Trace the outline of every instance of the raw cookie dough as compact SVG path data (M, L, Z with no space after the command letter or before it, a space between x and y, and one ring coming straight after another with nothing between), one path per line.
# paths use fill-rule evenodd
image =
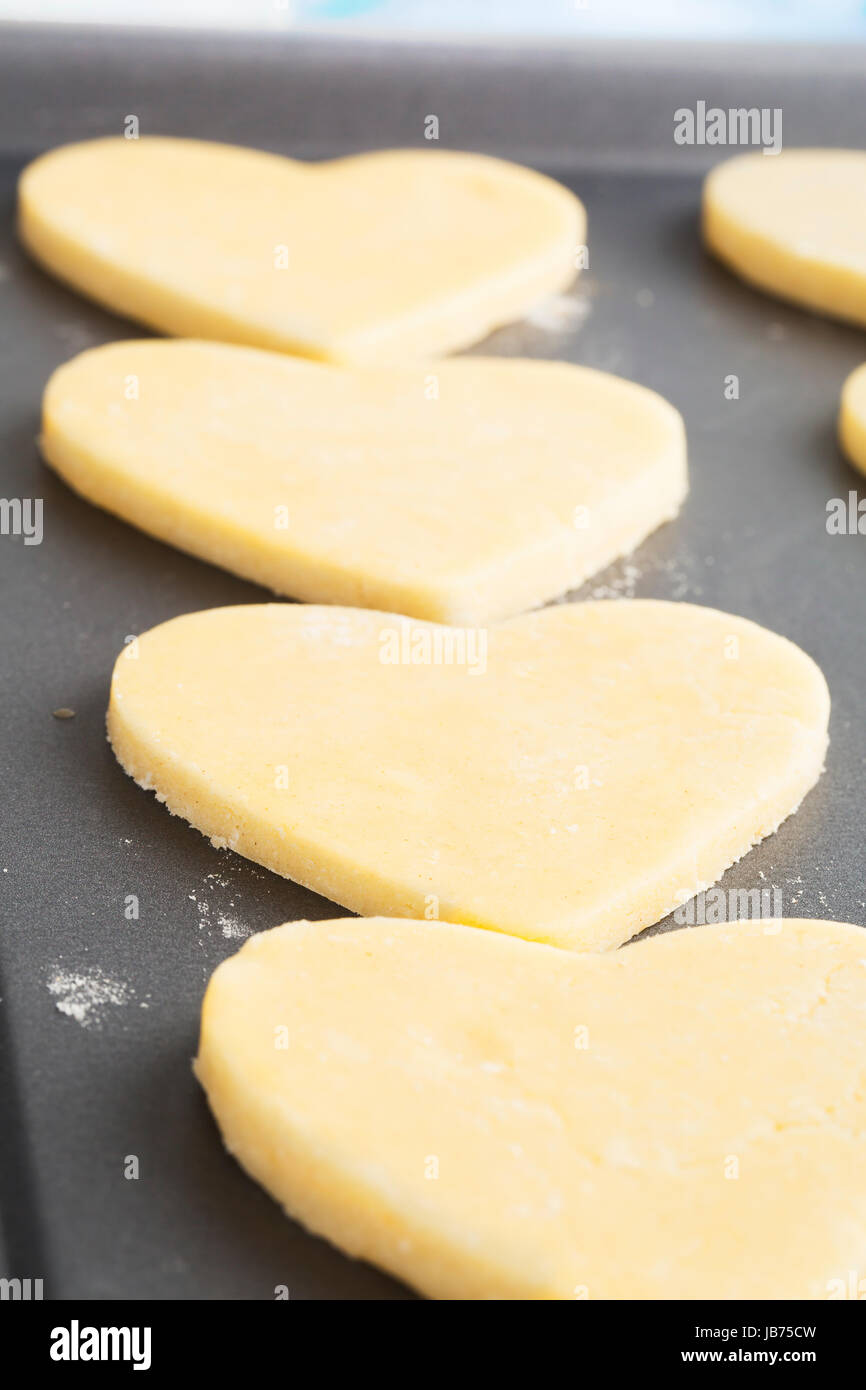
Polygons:
M197 141L149 137L136 140L113 138L66 146L42 156L26 169L20 181L19 228L23 244L50 272L116 312L173 335L219 339L339 361L401 361L462 348L523 313L545 295L562 290L574 278L587 231L583 206L569 191L549 178L511 163L479 155L446 151L385 151L313 165L250 149Z
M861 324L866 322L866 151L794 149L770 156L759 153L745 154L718 164L706 178L703 201L703 233L708 247L742 278L784 299Z
M44 393L43 455L79 493L152 534L287 595L313 601L375 607L458 624L506 617L575 587L677 512L687 487L684 429L679 412L652 391L599 371L558 363L472 358L423 367L343 369L252 349L193 342L119 342L84 353L56 371Z
M177 813L215 841L359 913L461 921L567 947L592 950L616 946L704 888L791 813L820 774L827 740L829 694L819 668L795 645L745 620L687 604L636 600L560 605L485 630L445 628L372 611L279 604L216 609L173 619L131 642L116 662L108 714L109 738L124 769Z
M204 1004L197 1071L230 1152L292 1215L351 1255L370 1260L432 1297L456 1299L824 1299L849 1286L852 1269L866 1282L866 1099L866 936L862 928L820 921L750 922L666 933L605 956L572 954L453 924L381 919L290 923L254 937L211 978Z
M839 420L839 437L841 446L848 457L860 471L866 473L866 363L849 375L843 387Z

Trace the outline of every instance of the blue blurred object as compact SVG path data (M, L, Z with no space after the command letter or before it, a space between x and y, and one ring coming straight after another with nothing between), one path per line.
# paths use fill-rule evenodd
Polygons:
M804 41L866 39L866 6L862 0L736 0L305 0L292 6L296 23L331 24L344 29L382 33L430 33L439 34L633 38Z

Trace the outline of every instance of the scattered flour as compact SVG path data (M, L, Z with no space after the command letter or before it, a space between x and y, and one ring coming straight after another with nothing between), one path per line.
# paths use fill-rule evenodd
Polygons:
M580 327L590 313L590 303L587 297L574 294L550 295L539 301L526 316L525 321L534 328L551 333L556 333L572 331Z
M673 601L700 599L704 588L691 576L698 567L692 557L686 557L685 563L675 559L645 560L641 566L628 559L623 559L615 563L606 573L603 581L595 583L589 580L586 597L594 600L634 599L637 595L638 586L644 581L654 582L657 588L660 580L664 592L660 596ZM709 569L714 562L713 557L706 557L704 563ZM565 596L562 601L572 601L573 593Z
M224 914L217 917L217 925L221 928L223 936L228 939L244 939L250 935L250 929L237 919Z
M250 929L232 912L223 908L213 910L210 902L194 890L188 893L188 898L195 903L198 913L200 929L214 924L219 928L226 939L241 940L250 935ZM205 876L206 889L224 890L232 887L231 878L213 872ZM235 908L235 900L230 897L226 909Z
M619 574L614 575L607 583L591 586L589 597L594 600L625 598L634 598L637 584L642 577L642 572L636 565L628 563L622 563Z
M119 1006L128 1003L133 993L129 985L108 976L98 967L89 971L73 972L57 967L49 979L47 986L50 994L56 999L55 1007L62 1013L74 1019L84 1027L99 1026L107 1006Z

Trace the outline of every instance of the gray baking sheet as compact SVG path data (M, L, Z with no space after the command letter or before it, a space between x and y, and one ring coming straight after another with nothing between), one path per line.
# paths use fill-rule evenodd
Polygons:
M827 773L796 816L724 877L723 888L780 888L785 914L866 922L864 839L866 537L827 534L826 502L866 488L837 450L834 419L842 380L866 355L866 334L762 297L705 256L698 237L699 151L678 158L670 138L673 107L702 94L725 104L785 105L786 128L803 140L855 143L862 128L862 57L849 51L774 56L605 48L575 54L425 50L302 43L6 29L0 32L0 463L3 497L44 499L44 543L0 536L1 763L6 821L0 857L4 925L0 939L0 1190L7 1275L44 1279L46 1296L95 1298L270 1299L281 1284L297 1299L400 1299L409 1291L296 1228L224 1153L191 1070L201 997L212 969L239 945L240 935L293 918L341 915L330 903L211 845L124 777L105 740L104 716L111 665L126 636L193 609L263 600L265 592L144 536L77 498L42 464L36 445L41 390L52 369L85 347L142 332L80 299L29 264L13 238L14 181L27 157L65 139L118 131L126 113L142 114L142 126L319 156L377 144L418 144L425 114L439 112L449 144L528 158L575 188L589 209L590 268L574 290L529 322L497 332L480 350L569 360L622 374L664 393L686 417L692 488L682 515L578 595L661 597L708 604L755 620L801 644L823 667L834 699ZM127 894L141 903L137 922L123 915ZM725 399L725 378L739 377L739 400ZM125 1177L128 1156L138 1157L139 1177Z

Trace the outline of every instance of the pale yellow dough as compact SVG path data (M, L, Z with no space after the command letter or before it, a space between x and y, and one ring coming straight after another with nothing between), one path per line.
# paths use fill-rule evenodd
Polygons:
M277 604L212 610L173 619L132 642L116 662L108 718L109 737L124 769L202 833L359 913L456 920L574 948L597 949L618 945L709 884L793 811L821 773L830 699L820 669L793 644L743 619L680 603L618 601L558 605L484 631L447 629L371 611Z
M375 607L458 624L506 617L575 587L677 512L688 485L682 417L657 394L605 373L560 363L468 358L427 368L339 368L246 348L191 342L120 342L84 353L53 374L44 396L42 447L46 459L79 493L152 534L284 594L312 601Z
M212 976L204 1004L197 1071L230 1152L294 1216L350 1254L372 1261L432 1297L479 1299L824 1299L849 1289L851 1270L866 1282L866 1097L866 937L862 928L821 921L752 922L668 933L605 956L572 954L456 925L381 919L290 923L252 938Z
M860 471L866 473L866 363L851 373L844 384L842 393L839 420L839 437L841 446L848 457Z
M705 181L703 205L703 235L709 248L740 276L770 293L813 309L866 325L866 151L794 148L773 156L751 152L716 165Z
M340 361L401 361L465 347L573 280L586 234L585 212L578 199L556 182L523 167L480 155L432 150L379 152L320 164L303 163L264 152L204 142L150 137L137 140L105 139L63 147L36 159L21 176L19 207L20 237L31 253L55 275L117 312L172 335L219 339Z

